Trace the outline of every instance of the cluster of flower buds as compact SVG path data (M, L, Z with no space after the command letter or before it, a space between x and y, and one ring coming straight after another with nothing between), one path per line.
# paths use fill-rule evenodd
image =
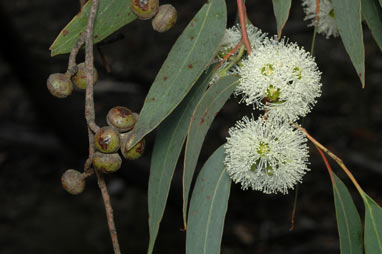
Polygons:
M130 132L133 128L138 118L138 114L131 112L127 107L117 106L109 110L106 118L109 126L102 127L95 135L95 147L97 151L94 156L93 161L93 167L98 170L104 173L111 173L117 171L121 166L122 160L118 152L120 150L123 157L129 160L137 159L142 155L144 150L145 140L143 139L131 148L129 147L133 141L134 137Z
M116 171L121 168L122 160L118 152L120 150L122 156L128 160L134 160L139 158L144 152L145 140L143 139L131 148L130 147L134 137L130 132L133 128L138 118L138 114L133 112L126 107L117 106L110 109L106 117L107 126L101 128L95 133L94 144L96 151L92 159L92 164L94 169L104 173L111 173ZM59 73L51 74L47 81L47 87L51 94L59 98L64 98L70 95L73 90L73 84L80 89L86 89L87 84L85 64L83 63L77 65L77 72L72 76L68 73ZM71 194L76 195L82 193L85 187L85 180L88 175L73 169L69 169L64 172L61 179L63 188ZM94 68L94 83L98 78L98 73Z
M177 18L177 12L175 8L170 4L159 5L159 0L131 0L131 8L132 12L136 15L138 19L147 20L153 18L152 22L152 26L155 31L161 32L165 32L172 28L176 22Z
M51 74L48 78L47 83L47 87L50 93L54 96L60 98L65 98L72 94L73 88L73 84L80 89L86 89L87 84L86 75L86 69L84 63L77 64L77 72L71 77L69 73L57 73ZM94 67L94 82L96 82L98 78L98 72Z

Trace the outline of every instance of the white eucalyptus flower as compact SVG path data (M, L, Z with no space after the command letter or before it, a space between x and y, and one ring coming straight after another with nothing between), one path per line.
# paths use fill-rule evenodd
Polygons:
M318 16L319 20L318 19L317 32L320 34L324 35L327 40L330 36L337 37L339 34L336 22L334 11L332 4L330 0L320 0L320 8ZM316 0L302 0L302 6L304 7L304 11L306 15L304 20L309 20L310 22L309 26L315 26L316 8Z
M308 171L308 148L306 143L306 139L302 132L286 124L278 124L269 120L263 120L261 117L256 121L245 116L242 120L238 121L234 127L230 128L229 133L230 137L227 138L227 143L224 145L226 154L224 162L229 175L235 183L240 183L243 190L250 188L261 191L267 194L280 192L284 194L288 193L288 189L293 189L296 184L301 181L304 174Z
M241 30L240 25L237 25L230 28L226 29L226 31L221 42L219 48L220 46L218 57L222 58L229 52L238 44L241 39ZM259 28L256 27L251 24L247 24L247 32L251 47L255 49L261 46L263 41L267 34L262 32Z
M316 102L316 98L321 95L321 87L320 78L321 74L313 57L307 52L294 43L288 43L282 39L279 43L275 37L265 40L264 45L252 52L247 59L242 61L239 72L241 77L240 82L235 91L235 95L242 95L243 97L241 101L258 109L265 110L268 118L273 118L282 121L293 122L309 113L312 107Z
M237 25L230 28L227 28L224 35L222 40L219 46L219 49L216 58L214 58L213 62L218 62L223 59L225 55L229 53L238 44L241 39L241 32L240 25ZM223 73L222 71L226 69L232 60L238 55L239 48L230 58L223 62L209 83L213 83L222 76L233 74L238 74L238 66L239 65L235 64L230 68ZM256 27L251 24L247 24L247 32L249 40L251 44L251 47L256 48L260 47L262 44L262 42L266 36L266 33L263 33L260 29Z

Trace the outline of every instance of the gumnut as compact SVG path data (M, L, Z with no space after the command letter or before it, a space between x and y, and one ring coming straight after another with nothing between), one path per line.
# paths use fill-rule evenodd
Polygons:
M50 93L54 96L60 98L65 98L71 94L73 90L73 86L71 80L65 74L61 73L54 73L49 76L47 82L47 87Z
M77 65L78 69L78 70L74 76L73 75L72 80L74 84L77 87L81 89L86 89L87 84L86 75L86 70L85 63L81 63ZM98 78L98 73L96 69L94 67L94 75L93 73L94 81L94 85Z
M107 127L102 127L95 135L95 146L97 150L103 153L116 153L120 146L120 140L118 131L115 128L106 126Z
M131 0L131 8L132 12L136 15L138 19L145 20L150 19L156 15L158 11L159 7L159 0Z
M131 130L134 126L136 121L136 117L135 116L127 107L117 106L109 110L109 111L106 118L107 122L109 125L114 127L120 132L125 132Z
M64 189L69 193L73 195L77 195L83 192L83 191L85 187L85 179L84 175L80 172L76 170L72 169L67 169L64 173L61 178L61 182Z
M172 28L173 27L177 20L177 12L175 8L170 4L165 4L160 6L157 14L152 21L152 26L155 31L161 32L165 32Z
M101 171L104 173L111 173L116 171L121 168L122 160L118 153L104 154L105 153L96 152L93 157L93 162L92 160L93 167L97 170Z
M145 139L143 139L131 148L130 147L133 141L134 141L134 137L133 135L129 133L124 133L126 134L121 134L121 140L122 138L121 147L121 152L124 158L128 160L135 160L139 158L140 158L144 151L145 145Z

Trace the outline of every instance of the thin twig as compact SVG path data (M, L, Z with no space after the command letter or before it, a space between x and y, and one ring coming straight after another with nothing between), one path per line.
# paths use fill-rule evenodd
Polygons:
M295 124L296 128L297 128L302 131L309 140L317 147L326 153L333 159L336 161L336 162L343 170L348 176L361 195L362 197L364 194L364 192L361 187L358 183L353 175L340 158L330 151L324 146L315 139L302 127L297 124Z
M73 48L72 49L69 58L68 68L66 74L69 77L73 76L77 71L78 70L76 62L76 58L79 51L85 42L85 38L84 33L81 33L80 37Z
M94 153L94 132L98 132L99 128L95 122L94 95L94 67L93 40L93 36L94 24L99 4L99 0L93 0L88 19L88 22L85 28L84 34L85 40L85 56L86 78L87 82L85 100L85 116L88 125L89 143L89 157L85 165L85 170L89 169ZM101 191L104 203L107 219L108 226L114 251L115 254L121 254L117 234L113 216L113 210L111 205L110 198L102 173L96 170L95 171L97 178L98 185Z
M324 162L324 163L328 170L329 175L331 179L332 183L334 183L333 172L333 171L325 155L319 147L315 145L316 148L320 154Z
M103 174L97 170L95 170L99 187L101 191L103 199L106 212L108 225L110 234L112 241L114 252L114 254L121 254L120 248L119 245L117 233L114 221L113 214L113 210L111 205L110 198L104 179Z
M93 43L93 34L94 24L98 8L99 0L93 0L88 19L88 22L85 28L85 58L86 76L87 82L85 100L86 105L85 108L85 117L87 121L88 127L94 132L98 132L99 128L95 122L94 98L93 94L94 84L94 66Z
M94 142L94 135L92 131L88 127L88 131L89 149L89 154L88 158L85 163L84 166L84 171L85 173L89 173L95 151Z
M243 0L237 0L238 11L239 17L243 43L247 49L248 55L252 53L250 42L248 36L246 27L247 21L247 16L245 4L244 5Z
M240 40L233 49L224 56L222 60L219 61L219 62L216 66L214 70L214 72L228 59L237 51L239 47L242 43Z
M295 217L297 206L298 195L299 185L297 184L296 186L294 199L292 212L291 219L291 225L289 229L289 231L293 231L295 227Z

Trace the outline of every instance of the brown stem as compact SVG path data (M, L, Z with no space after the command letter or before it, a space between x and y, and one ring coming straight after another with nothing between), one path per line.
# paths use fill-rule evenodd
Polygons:
M76 62L76 58L79 51L83 45L85 41L84 33L81 33L80 37L73 48L72 49L69 58L68 68L66 74L69 77L73 76L77 71L78 70Z
M297 124L295 124L296 128L297 128L302 131L309 140L318 148L328 154L331 158L335 160L336 162L343 170L348 176L361 195L362 197L364 194L364 192L361 187L358 183L353 175L340 158L334 154L330 151L324 146L315 139L302 127ZM325 161L324 159L325 164L327 165Z
M247 19L247 15L245 6L242 0L237 0L238 11L239 17L243 43L245 46L249 55L252 52L250 42L248 36L246 27Z
M85 117L87 121L88 127L94 132L98 132L99 128L95 122L94 97L93 98L94 78L94 66L93 43L93 34L94 24L98 8L99 0L93 0L88 19L88 22L85 28L84 35L85 33L85 63L87 84L86 88L85 103Z
M89 157L85 165L85 170L89 170L94 153L94 133L100 129L95 122L94 95L94 67L93 42L93 36L94 24L99 4L99 0L93 0L88 19L88 22L85 28L84 34L85 42L85 60L86 78L87 82L85 100L85 116L88 125L89 141ZM102 173L96 170L95 171L97 178L98 185L101 191L104 203L107 218L108 226L114 251L115 254L121 254L117 234L113 216L113 210L111 205L110 198Z
M113 214L113 210L111 205L110 198L104 179L103 174L97 170L95 170L96 175L97 177L98 185L101 191L103 199L106 212L108 225L110 234L112 241L114 252L114 254L121 254L120 248L119 245L117 233L114 221Z

